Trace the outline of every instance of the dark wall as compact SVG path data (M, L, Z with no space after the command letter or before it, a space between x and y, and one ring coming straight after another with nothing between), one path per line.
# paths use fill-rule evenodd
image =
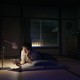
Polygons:
M19 6L9 5L0 5L1 9L1 13L3 14L0 15L1 23L0 21L1 29L1 37L0 35L1 40L1 44L3 44L5 44L1 46L3 47L4 46L5 47L4 52L5 56L18 56L20 51L19 49L20 43L20 16L19 18L20 14L20 7ZM6 40L12 43L12 42L16 42L16 43L18 47L18 49L12 49L12 44L5 42L4 41ZM0 54L4 53L3 52L2 50Z
M1 27L2 31L1 29L1 34L0 38L3 40L7 40L11 42L13 42L13 41L17 43L18 47L17 51L12 49L10 44L6 43L5 44L5 56L19 56L20 54L20 46L21 44L24 40L29 41L30 39L29 29L30 25L30 19L35 18L44 18L55 19L59 20L60 34L59 39L60 37L59 43L60 41L60 44L58 48L51 48L45 49L47 48L42 49L37 48L36 50L40 51L41 52L47 52L55 55L59 55L60 51L62 51L61 54L61 55L65 55L69 54L73 55L71 54L76 51L77 45L77 40L76 36L74 39L73 32L74 32L78 29L80 24L79 25L80 17L80 8L78 5L77 7L73 6L62 6L58 5L60 6L54 5L56 6L50 5L52 6L48 5L43 6L45 5L13 5L15 4L11 5L4 4L0 5L1 14L0 15L0 20L1 22L0 23ZM77 13L76 11L77 9Z

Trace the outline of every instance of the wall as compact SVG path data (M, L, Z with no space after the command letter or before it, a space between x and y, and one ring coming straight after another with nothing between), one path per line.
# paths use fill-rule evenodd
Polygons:
M47 18L52 19L58 19L59 14L58 11L58 7L48 6L37 6L33 5L35 6L23 6L23 16L25 19L25 25L26 27L28 23L28 19L29 20L32 18L45 18L49 19ZM59 53L59 47L57 48L35 48L35 50L42 52L51 54L56 55L60 54ZM27 35L25 36L29 36L30 35L26 33ZM26 28L26 30L27 30L27 29ZM27 39L28 39L28 38L27 37Z
M59 17L59 12L60 6L38 6L32 5L34 6L29 5L27 6L25 5L21 7L20 5L0 5L1 9L0 11L2 12L0 15L1 20L1 24L0 22L2 29L2 34L1 38L4 40L5 39L9 41L13 42L13 41L17 43L18 47L18 49L16 50L11 49L11 48L10 44L5 43L5 56L13 56L11 57L15 56L19 56L20 54L20 44L21 42L25 37L23 37L22 32L23 27L26 26L26 28L27 32L26 32L25 36L28 36L28 37L26 37L26 40L29 40L29 38L30 37L28 31L29 33L28 29L30 24L29 25L29 20L32 18L49 18L58 19ZM62 29L61 34L61 42L60 42L62 46L61 47L62 50L61 55L66 55L72 53L76 50L77 43L76 39L74 39L73 33L77 27L76 24L75 8L76 7L61 7L61 16L60 20L61 22L60 26L61 26L60 28ZM43 52L51 53L52 54L57 55L61 52L59 52L59 47L57 48L41 49L37 48L36 50ZM80 19L79 21L80 13L79 15L80 11L80 7L77 8L78 13L76 15L78 16L77 21L78 19L78 28L80 29L79 27L80 23L79 25ZM24 29L25 31L25 28Z
M6 57L17 56L21 53L18 52L20 52L19 48L20 44L20 17L19 19L20 13L20 7L19 6L11 5L1 5L0 8L1 6L1 10L2 14L0 16L1 22L2 32L1 36L2 42L1 43L5 44L3 45L4 47L4 54ZM18 47L18 49L12 49L12 45L6 42L3 41L6 40L12 43L12 42L16 42L16 43ZM0 52L3 53L3 51Z

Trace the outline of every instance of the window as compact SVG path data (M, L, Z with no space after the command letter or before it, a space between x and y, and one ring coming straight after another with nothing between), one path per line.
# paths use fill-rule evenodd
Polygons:
M33 47L48 47L59 46L59 33L58 28L59 28L58 24L58 20L49 20L41 19L43 20L37 19L32 19L31 22L30 29L31 33L30 31L31 35L29 36L31 36L32 44Z

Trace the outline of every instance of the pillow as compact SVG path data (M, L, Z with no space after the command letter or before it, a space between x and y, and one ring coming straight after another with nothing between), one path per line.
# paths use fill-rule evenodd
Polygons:
M56 66L58 64L56 62L48 60L37 60L32 62L33 66Z

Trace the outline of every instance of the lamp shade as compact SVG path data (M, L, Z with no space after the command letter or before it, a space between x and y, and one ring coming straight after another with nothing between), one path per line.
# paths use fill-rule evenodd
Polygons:
M17 46L15 42L12 43L12 48L15 49L17 49Z

